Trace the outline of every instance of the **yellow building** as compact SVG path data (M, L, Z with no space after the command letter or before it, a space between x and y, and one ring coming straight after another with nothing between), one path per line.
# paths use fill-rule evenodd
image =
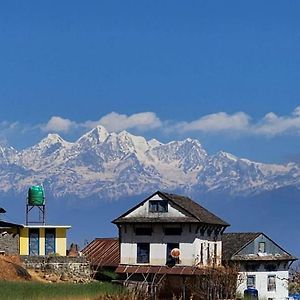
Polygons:
M53 254L62 256L66 256L67 248L67 229L71 228L71 226L57 225L24 225L24 227L20 229L20 245L19 247L20 251L20 255L49 255Z

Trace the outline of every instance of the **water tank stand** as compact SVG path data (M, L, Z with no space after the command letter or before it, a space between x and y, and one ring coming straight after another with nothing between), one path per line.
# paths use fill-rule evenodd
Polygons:
M40 206L26 204L26 225L33 224L40 224L45 225L45 216L46 214L45 205L38 205ZM38 209L39 215L39 220L37 221L29 221L29 214L32 209L36 207Z

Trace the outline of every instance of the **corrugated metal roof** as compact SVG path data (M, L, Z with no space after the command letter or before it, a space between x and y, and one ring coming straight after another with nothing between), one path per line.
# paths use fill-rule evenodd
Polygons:
M92 266L97 267L118 267L120 260L120 256L119 239L115 238L96 238L81 251L90 261Z

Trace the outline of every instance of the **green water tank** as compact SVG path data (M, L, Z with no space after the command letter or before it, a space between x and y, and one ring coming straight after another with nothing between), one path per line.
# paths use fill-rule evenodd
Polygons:
M45 201L44 190L42 186L31 186L28 191L28 204L34 206L41 206L45 204Z

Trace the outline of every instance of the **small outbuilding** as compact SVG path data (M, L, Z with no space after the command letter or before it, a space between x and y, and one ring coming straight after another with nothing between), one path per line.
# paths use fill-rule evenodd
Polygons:
M67 230L72 226L62 225L24 225L23 228L20 228L20 255L52 255L66 256L67 252Z

